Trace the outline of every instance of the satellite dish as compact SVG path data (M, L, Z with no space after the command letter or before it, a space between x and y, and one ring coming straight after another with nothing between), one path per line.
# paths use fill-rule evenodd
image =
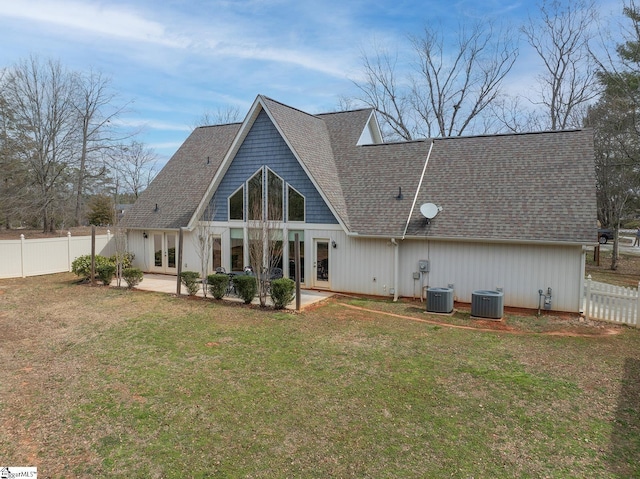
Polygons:
M433 219L438 213L441 209L441 208L436 205L432 203L426 203L421 205L420 210L421 214L428 219Z

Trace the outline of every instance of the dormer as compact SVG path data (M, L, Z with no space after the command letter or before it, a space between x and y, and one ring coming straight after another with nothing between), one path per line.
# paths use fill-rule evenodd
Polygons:
M384 143L383 141L380 127L377 120L377 117L374 110L372 110L371 114L357 142L357 146L376 144Z

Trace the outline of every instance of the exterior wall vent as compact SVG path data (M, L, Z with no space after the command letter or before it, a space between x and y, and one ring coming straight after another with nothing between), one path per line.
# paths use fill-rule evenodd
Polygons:
M497 291L477 290L472 293L471 317L485 318L497 320L501 320L503 315L504 307L504 293L501 291Z
M440 288L435 287L427 289L427 295L426 308L427 312L444 313L452 313L454 306L454 296L452 288Z

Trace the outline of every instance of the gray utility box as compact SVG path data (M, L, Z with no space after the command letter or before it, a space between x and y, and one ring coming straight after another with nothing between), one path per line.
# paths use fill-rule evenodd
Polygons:
M443 288L433 287L427 289L427 294L426 309L428 312L443 313L452 313L454 306L454 296L452 288Z
M502 319L504 308L504 294L500 291L477 290L472 293L471 315L475 317L485 318L498 320Z

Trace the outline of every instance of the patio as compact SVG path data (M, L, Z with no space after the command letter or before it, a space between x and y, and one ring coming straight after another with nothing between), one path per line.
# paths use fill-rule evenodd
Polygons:
M143 281L136 286L136 289L141 290L159 292L171 294L176 294L177 286L177 276L145 273ZM306 289L301 291L301 310L311 305L319 302L332 296L334 293L325 291L311 290ZM223 300L242 302L241 299L235 296L225 296ZM295 300L285 309L295 310L296 304ZM187 292L185 286L181 284L181 294L186 296ZM201 289L196 296L204 297ZM252 304L259 304L258 298L255 298ZM269 297L266 302L270 305L271 301ZM115 284L115 280L111 284Z

